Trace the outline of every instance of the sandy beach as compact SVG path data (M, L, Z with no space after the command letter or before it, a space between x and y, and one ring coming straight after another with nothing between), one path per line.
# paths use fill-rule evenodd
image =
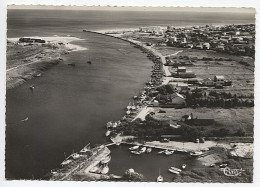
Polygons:
M63 43L68 50L73 51L79 51L86 50L88 49L81 46L70 43L76 41L85 40L76 37L68 36L64 37L60 36L42 37L38 36L26 36L25 39L26 37L31 38L38 38L42 39L46 41L46 43L56 44ZM18 42L19 40L19 38L8 38L7 40L11 42Z

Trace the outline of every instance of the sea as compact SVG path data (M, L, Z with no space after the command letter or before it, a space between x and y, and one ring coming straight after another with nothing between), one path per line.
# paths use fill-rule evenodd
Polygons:
M133 96L139 94L150 77L153 63L141 51L130 44L119 39L93 33L85 33L81 30L96 30L130 28L137 28L141 26L152 26L156 25L165 26L169 25L178 26L201 25L211 24L215 25L236 24L247 24L255 22L254 14L209 12L205 13L193 12L149 11L124 11L42 10L29 9L25 10L18 10L9 9L7 17L7 37L39 36L73 36L84 39L73 43L87 48L87 50L72 52L66 56L66 60L46 71L41 77L30 80L23 84L6 92L6 162L5 175L6 179L41 179L52 169L60 166L65 157L79 150L89 143L93 146L109 141L105 136L106 130L105 126L108 121L119 120L125 113L125 109ZM170 156L158 155L155 149L151 154L145 154L138 156L130 154L127 146L112 146L111 151L110 174L123 175L126 169L131 168L141 173L150 181L154 181L158 175L159 169L166 181L171 181L173 175L167 171L169 166L180 167L183 163L187 164L187 169L203 167L197 160L190 159L189 155L181 154L174 154ZM36 85L33 92L29 89L29 85ZM67 63L76 63L75 67L68 66ZM28 121L20 122L27 117ZM92 64L86 62L90 60Z

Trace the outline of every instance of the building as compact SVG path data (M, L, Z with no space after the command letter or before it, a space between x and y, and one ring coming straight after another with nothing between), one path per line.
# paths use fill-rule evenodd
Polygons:
M224 76L220 75L216 75L215 77L214 75L214 79L215 85L223 85L225 81L225 80Z
M214 86L214 81L210 78L206 78L203 80L203 84L206 86L210 86L208 87L213 86Z
M186 67L178 67L177 70L177 72L186 72Z
M188 88L189 88L187 83L181 82L170 82L169 84L173 85L177 90L182 91L188 90Z
M185 106L186 104L186 102L184 96L183 96L180 94L176 92L176 93L171 94L170 98L171 96L171 102L173 105L181 107L181 106Z
M203 44L203 49L205 49L209 50L210 48L210 44L206 42L206 43Z

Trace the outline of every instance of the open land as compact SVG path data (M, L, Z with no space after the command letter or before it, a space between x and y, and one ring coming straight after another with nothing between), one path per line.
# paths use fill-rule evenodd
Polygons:
M64 60L67 54L71 51L85 50L85 48L69 43L80 39L73 37L40 37L41 39L46 41L46 43L33 43L19 42L19 38L8 38L7 45L7 53L6 76L6 85L7 89L13 88L25 82L25 81L34 77L41 76L44 70L49 68L54 65ZM35 36L30 38L36 38Z

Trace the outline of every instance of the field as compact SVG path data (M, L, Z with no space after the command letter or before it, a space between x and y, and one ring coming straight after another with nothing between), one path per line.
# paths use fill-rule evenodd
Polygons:
M184 61L183 59L179 59L185 56L192 57L196 57L200 60L193 60L191 65L186 66L187 71L193 71L198 79L202 80L206 78L211 78L213 81L214 75L222 75L228 80L232 80L232 86L221 89L217 91L222 91L229 92L233 94L242 95L254 95L254 60L250 58L240 57L212 51L199 50L191 49L187 49L171 47L156 47L162 54L167 55L173 54L177 51L184 50L176 55L177 59ZM221 58L224 60L203 60L203 57L215 59L219 59ZM172 72L176 71L176 68L169 67L170 71ZM209 88L208 91L213 90L217 90L213 88Z
M206 126L207 130L210 130L218 128L222 128L224 127L230 130L230 132L234 132L240 128L243 128L246 132L248 136L252 136L253 135L254 125L253 118L254 120L254 112L253 107L249 107L251 108L233 108L229 109L217 108L198 108L194 109L190 108L176 109L170 108L166 108L162 109L167 112L165 113L158 113L159 109L160 108L155 108L155 113L154 117L160 119L166 119L174 121L177 121L181 119L183 115L188 115L193 114L194 118L203 119L208 119L210 118L215 120L216 124L213 126Z
M41 44L25 45L19 45L15 43L8 42L7 47L7 51L6 74L6 80L7 86L6 84L7 89L12 88L21 84L27 80L33 78L33 77L41 74L43 70L48 68L62 60L61 55L66 53L66 49L63 47L55 47L49 44L42 46Z

